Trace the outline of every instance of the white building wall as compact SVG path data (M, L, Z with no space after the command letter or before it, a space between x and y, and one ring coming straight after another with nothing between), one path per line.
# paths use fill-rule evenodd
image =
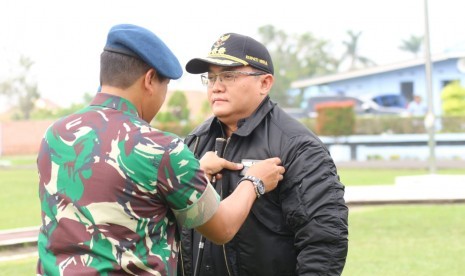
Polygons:
M413 82L414 87L413 92L423 97L426 103L427 96L425 76L425 67L422 65L398 70L338 81L331 82L318 89L314 89L311 91L322 90L331 92L344 93L345 95L356 96L386 94L401 94L401 82ZM432 73L433 106L436 116L442 113L440 94L443 88L443 81L460 80L462 85L465 85L465 74L460 72L457 67L457 59L450 59L443 61L434 63Z

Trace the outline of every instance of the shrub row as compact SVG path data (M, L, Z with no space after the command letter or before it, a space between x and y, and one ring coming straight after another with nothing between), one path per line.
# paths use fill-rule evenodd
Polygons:
M424 125L424 118L420 117L403 117L386 115L368 116L369 115L358 116L354 115L346 105L339 110L332 107L322 110L323 115L316 118L309 118L301 119L301 122L310 129L319 135L330 136L355 135L373 135L386 133L399 134L417 134L426 133L427 131ZM449 117L436 117L437 132L442 133L465 133L465 116L459 116ZM184 137L199 125L199 121L172 122L167 122L163 123L155 121L151 125L159 129L177 134L181 137Z
M352 135L371 135L387 133L400 134L417 134L426 133L427 131L424 125L424 118L420 117L405 117L381 115L375 116L368 116L364 115L362 116L355 116L354 120L355 124L353 130ZM436 131L440 133L465 133L465 116L455 116L453 117L442 117L436 118ZM319 132L317 126L317 118L306 118L301 120L302 123L319 135L326 135L322 132ZM341 128L345 128L344 123L336 121L332 123L334 128L338 127Z

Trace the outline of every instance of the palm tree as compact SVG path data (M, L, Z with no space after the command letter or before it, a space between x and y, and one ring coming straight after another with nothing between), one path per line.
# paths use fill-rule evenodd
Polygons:
M358 50L358 45L359 39L362 33L363 32L360 32L356 33L351 30L348 30L347 33L350 37L348 41L343 41L344 46L345 44L346 50L340 60L339 65L348 58L350 63L348 70L352 70L358 68L358 64L362 65L362 67L366 67L372 65L376 65L373 61L366 57L359 55Z
M411 35L410 38L402 40L402 44L399 47L399 49L412 53L416 57L418 57L419 53L420 53L423 42L423 36L419 36Z

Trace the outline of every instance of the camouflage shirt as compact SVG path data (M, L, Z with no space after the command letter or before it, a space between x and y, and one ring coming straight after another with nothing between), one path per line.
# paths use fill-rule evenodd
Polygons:
M36 273L43 275L106 275L123 274L146 275L175 275L179 236L177 232L177 224L193 228L205 223L218 208L219 197L206 179L198 161L179 137L153 128L139 117L136 109L128 100L102 93L98 93L90 106L58 121L48 128L42 141L37 161L39 174L39 193L41 206L42 224L38 240L39 259Z

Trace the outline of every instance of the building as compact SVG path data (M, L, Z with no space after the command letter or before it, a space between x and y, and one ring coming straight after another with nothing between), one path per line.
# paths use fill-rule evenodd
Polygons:
M427 100L425 65L424 57L412 60L391 64L373 67L352 71L294 81L290 86L294 89L299 89L305 98L327 93L336 93L351 96L363 96L368 95L372 96L388 94L398 94L404 97L408 102L412 100L414 95L418 95ZM432 69L432 88L434 113L438 115L442 114L440 93L444 86L453 81L460 81L463 87L465 83L465 53L446 53L437 55L431 57Z

